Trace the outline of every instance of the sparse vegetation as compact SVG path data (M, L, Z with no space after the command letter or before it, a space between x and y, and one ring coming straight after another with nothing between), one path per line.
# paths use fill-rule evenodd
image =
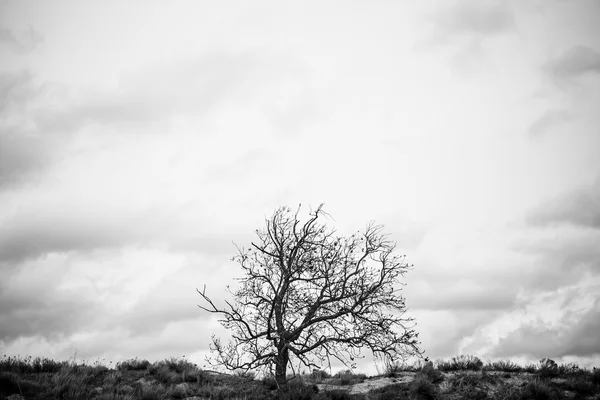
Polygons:
M537 372L539 377L543 379L552 378L557 377L559 373L559 369L558 366L554 360L547 358L543 358L540 362L540 366Z
M150 366L150 362L148 360L135 358L133 359L127 360L117 363L116 368L119 370L125 371L142 370L146 370Z
M447 372L450 371L458 371L471 370L476 371L480 370L483 366L483 362L478 358L474 356L470 355L461 355L457 357L453 357L450 361L439 360L437 364L437 368L441 371Z
M600 369L589 370L573 364L556 364L553 360L544 359L537 365L523 367L510 361L489 362L482 368L476 369L478 358L471 356L460 356L447 361L438 361L436 369L432 362L413 364L394 364L392 377L389 368L378 377L370 377L352 370L343 370L331 375L324 370L289 378L288 386L282 388L272 376L258 379L252 374L225 374L201 370L188 360L173 358L155 362L137 358L123 361L109 369L98 361L91 365L37 358L4 357L0 363L0 399L28 399L52 400L56 399L125 400L205 399L257 400L261 399L320 400L432 400L467 400L600 399ZM448 370L441 372L439 365ZM384 381L384 386L375 384Z
M512 373L517 372L522 372L523 368L519 365L511 361L507 360L502 360L491 363L485 364L485 368L489 370L500 371Z

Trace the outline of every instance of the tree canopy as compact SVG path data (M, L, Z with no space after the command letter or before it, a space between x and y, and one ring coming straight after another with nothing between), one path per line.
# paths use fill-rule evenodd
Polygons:
M211 347L214 356L208 361L231 370L246 370L265 369L274 373L278 384L285 384L289 362L297 361L305 366L319 368L334 358L353 368L355 359L361 356L360 349L369 349L376 356L392 361L413 355L421 356L414 319L404 316L407 310L401 289L404 284L400 280L410 268L404 257L396 254L396 243L383 233L383 226L369 223L364 232L357 232L347 237L339 236L321 220L328 215L320 205L303 223L299 217L300 207L294 213L288 206L277 209L271 218L265 220L265 228L256 230L257 240L248 248L238 247L238 254L232 259L239 263L245 275L239 279L239 287L230 292L235 300L226 302L226 307L218 308L206 293L206 286L199 292L205 303L201 309L221 316L220 323L231 332L232 340L226 345L213 335Z

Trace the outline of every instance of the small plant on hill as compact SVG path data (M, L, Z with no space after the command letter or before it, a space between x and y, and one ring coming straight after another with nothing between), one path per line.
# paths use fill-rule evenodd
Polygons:
M145 359L140 359L136 358L122 361L116 364L116 369L124 371L131 370L146 370L150 366L150 362Z
M600 386L600 368L593 368L591 379L591 382L595 385Z
M563 389L574 392L581 396L588 396L594 393L594 384L589 380L582 377L576 377L572 378L566 380L561 386Z
M507 372L512 373L516 372L520 372L524 369L521 366L509 360L501 360L486 364L486 368L489 370Z
M386 377L390 377L391 378L396 377L400 374L399 373L403 371L402 366L404 365L399 362L386 362L385 367L384 374L382 374Z
M435 384L443 381L444 379L442 372L440 370L433 367L433 363L429 360L416 375L416 379L422 377L426 379Z
M409 386L409 394L411 399L418 400L435 400L438 394L438 390L436 386L425 376L421 375L422 376L416 376Z
M537 372L539 377L545 379L550 378L557 377L559 373L558 365L552 359L546 358L540 359L540 365Z
M359 383L363 382L366 378L366 375L361 373L354 373L351 369L347 369L339 372L334 375L334 378L339 379L338 384L341 385L347 385Z
M81 399L81 400L89 398L89 391L88 384L93 377L88 368L83 368L80 366L63 367L58 373L53 376L53 395L58 399Z
M563 397L559 391L549 386L546 382L537 379L529 382L522 390L520 399L545 400L561 400Z
M470 355L461 355L457 357L453 357L450 361L446 361L440 360L437 364L438 369L442 371L474 370L475 371L480 370L483 366L483 362L477 357Z
M409 363L397 361L393 362L387 361L384 366L384 371L382 375L386 377L396 377L402 372L417 372L421 370L424 365L422 361L409 364Z
M532 363L528 363L530 364L526 364L523 368L523 372L531 373L535 373L537 370L538 369L536 365Z
M29 356L22 358L18 356L10 356L4 355L2 360L0 360L0 371L20 373L55 373L69 364L65 361L59 362L43 357L44 358L39 357L33 358Z

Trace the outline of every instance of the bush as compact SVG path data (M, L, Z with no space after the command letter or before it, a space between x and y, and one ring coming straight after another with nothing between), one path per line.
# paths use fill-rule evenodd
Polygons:
M544 382L539 380L533 380L526 385L523 389L521 393L521 400L561 400L562 396L559 391L552 388Z
M399 383L397 384L389 385L381 388L375 389L369 392L369 398L373 399L382 400L408 400L409 398L410 385L403 383Z
M21 393L21 391L18 380L18 376L14 373L10 372L0 372L0 393L11 394L17 394Z
M594 384L590 381L585 379L579 378L575 378L573 379L567 379L562 386L567 390L572 391L580 395L585 396L593 394L594 390Z
M559 372L558 366L555 361L548 358L543 358L540 362L540 366L538 369L538 377L545 379L550 378L557 377Z
M432 362L427 362L422 368L416 375L415 377L418 378L422 377L428 380L432 383L438 383L443 381L444 377L442 373L439 369L434 369Z
M321 392L311 399L318 400L354 400L365 399L365 395L352 395L347 392L343 390L333 390L329 391Z
M422 367L421 363L416 363L410 364L398 362L386 362L384 371L383 375L386 377L396 377L402 372L418 372Z
M53 376L53 394L56 399L81 399L83 400L89 398L87 384L92 378L87 369L83 369L77 366L63 367L58 373Z
M285 387L280 389L277 398L284 400L311 400L314 395L318 393L318 387L315 385L306 385L300 381L291 380Z
M455 390L461 391L469 387L475 387L479 385L482 381L482 377L473 373L460 373L451 378L450 382L452 386Z
M567 364L560 364L558 367L558 375L563 376L580 376L586 371L582 369L575 363L569 363Z
M140 360L142 359L133 358L135 359L126 360L116 363L116 370L127 371L133 371L146 370L150 366L150 362L146 359Z
M521 397L520 389L507 385L502 385L496 392L494 398L496 400L526 400Z
M474 370L475 371L480 370L483 366L483 362L478 358L474 356L470 355L461 355L457 357L453 357L450 361L446 361L440 360L437 364L438 369L442 371Z
M519 372L523 371L523 368L517 364L511 361L507 360L500 360L502 361L498 361L491 363L487 363L489 364L485 367L487 368L494 371L511 372Z
M534 373L537 371L537 367L535 364L529 363L523 367L523 372Z
M418 376L410 383L409 390L410 398L416 400L435 400L437 397L437 388L430 380L423 376Z
M173 357L162 362L167 365L170 370L178 373L193 371L197 370L196 365L184 359L178 359Z
M366 379L366 375L361 373L354 373L352 370L348 369L337 372L333 377L337 379L333 384L348 385L362 382Z
M593 368L593 370L591 378L591 382L595 385L596 385L600 386L600 368Z
M29 373L56 373L63 367L68 366L68 362L58 362L44 357L44 358L37 357L33 358L29 356L22 358L18 356L10 356L4 355L2 360L0 362L0 371L20 373L20 374Z

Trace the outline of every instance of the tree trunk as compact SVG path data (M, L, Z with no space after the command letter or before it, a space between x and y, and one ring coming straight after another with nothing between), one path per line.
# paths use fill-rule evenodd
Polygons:
M275 376L276 382L279 387L282 387L286 385L286 374L287 366L289 359L289 351L287 347L283 347L278 349L278 355L275 360Z

